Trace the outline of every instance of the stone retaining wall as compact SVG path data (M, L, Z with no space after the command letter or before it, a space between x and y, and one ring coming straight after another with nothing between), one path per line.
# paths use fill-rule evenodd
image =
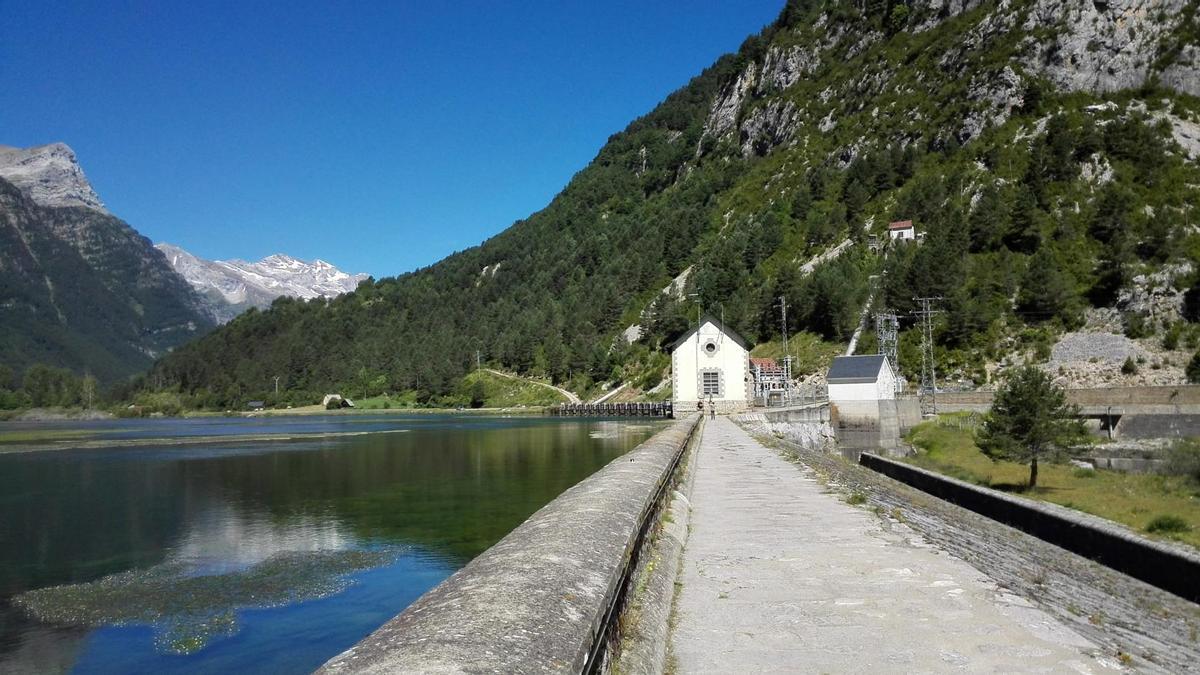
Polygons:
M635 557L644 529L699 421L698 415L677 422L559 496L507 536L355 646L326 663L318 672L512 672L533 673L584 672L596 658L591 654L623 592L630 561Z
M1192 601L1200 601L1200 553L1143 538L1120 526L1103 519L1059 506L1018 497L967 483L907 464L865 453L860 456L861 464L901 482L1032 535Z
M1116 426L1115 436L1126 439L1184 438L1200 436L1200 414L1175 414L1153 415L1136 414L1122 416Z
M1180 385L1176 386L1154 386L1108 387L1081 389L1067 389L1067 400L1075 405L1086 406L1150 406L1154 405L1171 406L1200 406L1200 385ZM950 407L965 406L990 406L994 395L994 391L967 391L963 392L938 392L937 397L939 408L943 405Z

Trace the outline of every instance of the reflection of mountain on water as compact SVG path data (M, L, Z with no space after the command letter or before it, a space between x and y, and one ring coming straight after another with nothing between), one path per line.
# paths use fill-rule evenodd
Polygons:
M339 605L350 591L324 601L322 618L357 631L312 665L353 643L441 578L491 545L555 496L652 434L655 424L624 430L619 422L490 419L459 424L448 417L427 428L417 423L411 433L364 436L291 446L267 446L233 454L226 448L142 451L114 450L0 456L0 488L5 516L0 522L0 672L17 671L16 653L37 672L55 672L57 662L29 655L73 653L86 631L80 628L48 626L10 604L13 597L30 590L66 584L96 587L97 580L134 570L173 570L175 580L252 572L275 558L351 552L364 546L410 546L430 555L404 556L374 579L388 578L388 592L366 609ZM251 632L264 644L287 644L287 628L260 626L232 641L241 645ZM134 670L151 662L124 643L115 650ZM93 658L98 638L93 634L81 659ZM242 663L214 646L192 659L220 652L233 663ZM162 634L186 647L187 632ZM312 603L301 603L288 616L303 614ZM314 650L327 638L310 636ZM219 630L223 615L209 614Z

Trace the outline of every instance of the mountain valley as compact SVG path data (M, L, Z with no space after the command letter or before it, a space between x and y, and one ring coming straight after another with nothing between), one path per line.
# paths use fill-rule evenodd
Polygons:
M289 303L240 319L155 365L154 375L199 405L232 405L281 375L297 399L338 387L363 395L412 389L430 401L449 393L480 356L495 367L548 378L578 392L618 379L654 386L663 377L660 347L684 330L700 306L721 313L740 333L772 350L780 330L778 298L788 299L788 331L826 355L848 342L864 314L887 309L901 317L901 370L914 379L921 363L914 297L940 297L935 339L940 371L957 386L985 386L1009 364L1030 360L1046 364L1064 333L1119 331L1117 336L1161 347L1129 368L1179 381L1199 339L1195 298L1200 235L1192 223L1197 202L1200 74L1195 6L1175 0L1150 5L1140 0L1104 3L1066 1L861 3L789 1L777 20L611 139L548 206L483 243L422 270L367 284L326 304ZM905 247L884 246L888 222L913 219L924 243ZM1118 382L1131 376L1111 366L1088 381ZM686 270L686 287L677 293L659 293ZM818 372L826 356L801 364L801 372ZM875 349L869 329L858 350ZM1109 361L1083 354L1083 365Z

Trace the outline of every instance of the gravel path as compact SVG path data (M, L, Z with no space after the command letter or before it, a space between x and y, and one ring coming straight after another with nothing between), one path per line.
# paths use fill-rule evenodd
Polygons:
M1014 529L938 499L838 457L765 436L756 436L774 447L785 458L798 465L802 473L816 476L833 490L866 498L862 508L876 514L881 526L932 545L986 573L1002 589L1028 601L1126 665L1147 672L1200 672L1200 606Z
M575 394L563 388L551 384L488 368L484 368L485 371L504 378L523 381L554 390L567 398L569 403L576 404L582 403L582 400Z

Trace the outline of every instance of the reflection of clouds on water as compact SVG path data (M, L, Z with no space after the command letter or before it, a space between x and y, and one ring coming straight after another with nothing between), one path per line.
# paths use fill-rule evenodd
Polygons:
M200 499L183 532L167 550L163 564L110 575L89 583L50 587L27 592L15 598L15 603L41 621L62 626L85 627L147 625L154 627L156 646L163 652L186 654L197 652L215 640L238 633L237 610L282 606L337 594L346 588L352 573L389 564L401 553L399 547L364 552L334 517L305 514L277 517L264 510L243 510L223 499Z
M354 547L355 542L335 518L303 514L294 515L281 519L261 511L242 512L223 500L207 503L204 512L190 519L184 532L169 549L166 560L192 569L194 574L210 574L247 568L282 553L296 552L341 551Z
M43 622L65 626L109 626L148 625L155 629L155 645L162 651L186 655L201 650L214 640L238 633L237 609L277 607L334 595L349 586L349 574L393 563L402 551L397 548L369 551L356 550L338 551L284 552L240 570L225 573L196 575L194 567L178 563L165 563L149 568L110 575L93 582L45 588L22 593L13 602Z

